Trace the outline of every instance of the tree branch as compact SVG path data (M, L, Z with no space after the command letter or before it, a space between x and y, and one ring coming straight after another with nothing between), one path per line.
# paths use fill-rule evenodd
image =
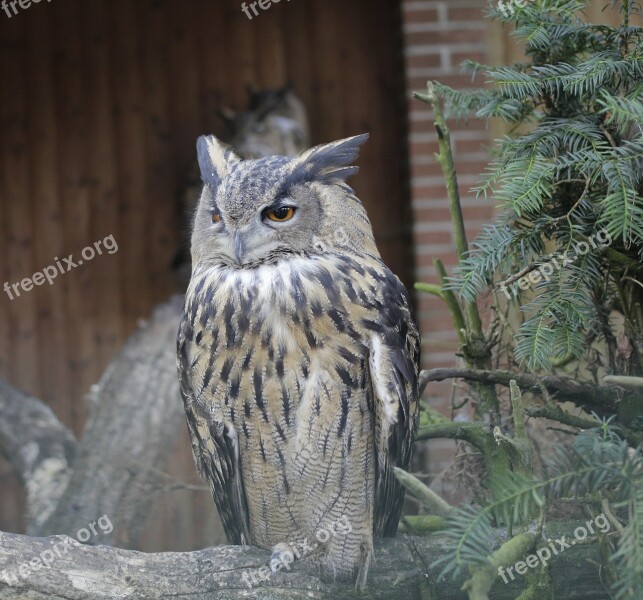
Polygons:
M123 599L138 600L176 599L189 600L297 600L305 597L312 600L340 600L360 598L383 600L422 600L427 584L439 591L439 600L466 600L466 594L460 589L465 577L447 577L437 582L442 567L433 565L444 553L446 537L438 535L377 540L375 548L376 559L370 568L366 591L359 595L348 582L323 581L313 568L298 560L291 568L270 576L270 552L253 547L221 546L193 552L148 554L104 546L84 546L65 536L36 538L0 532L0 599L5 600L42 600L54 598L69 600ZM598 544L579 544L558 555L551 566L555 597L571 600L609 600L600 582L600 560ZM514 600L526 582L519 576L506 584L498 577L492 588L494 600ZM552 537L562 531L549 531Z
M549 392L557 395L559 401L569 401L601 416L611 416L617 412L617 403L620 398L618 389L614 387L598 386L578 382L574 380L551 376L538 377L533 375L506 371L493 371L462 368L440 368L426 371L421 373L420 382L441 381L447 379L460 378L470 381L497 384L508 387L513 378L523 391L540 392L540 384L544 385Z
M451 513L453 509L446 501L413 475L397 467L394 467L394 473L399 482L434 515L444 517Z
M511 437L502 433L500 427L496 426L493 433L496 441L499 445L504 444L510 449L509 453L514 471L524 473L527 475L533 475L533 456L534 452L532 444L526 432L524 415L525 411L523 407L521 391L513 378L510 382L510 394L512 409L512 415L514 423L514 436Z
M643 377L621 376L612 375L608 375L603 378L604 383L622 386L630 387L643 388Z
M466 441L475 446L483 452L487 444L487 437L491 439L491 434L486 433L479 423L446 421L446 422L425 427L420 427L416 436L415 441L420 441L434 439L450 439Z

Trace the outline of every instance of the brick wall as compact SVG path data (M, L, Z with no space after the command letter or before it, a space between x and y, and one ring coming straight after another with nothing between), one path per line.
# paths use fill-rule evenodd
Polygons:
M439 257L448 267L455 264L455 250L444 180L434 154L438 150L431 112L426 105L412 98L412 92L425 90L427 79L435 80L460 89L472 87L471 77L460 73L460 63L467 58L489 63L488 21L484 19L485 0L402 0L403 9L407 87L409 94L409 142L412 180L411 187L416 255L416 280L427 282L438 282L432 260ZM452 123L452 136L465 220L470 241L484 223L493 218L492 202L477 198L469 192L488 161L487 147L490 141L490 134L483 123L471 120L467 123ZM455 366L456 335L451 326L450 316L442 301L426 294L418 296L418 319L423 338L423 368ZM430 471L435 476L451 459L454 444L446 440L435 440L429 445ZM426 395L431 405L449 415L450 383L431 384Z

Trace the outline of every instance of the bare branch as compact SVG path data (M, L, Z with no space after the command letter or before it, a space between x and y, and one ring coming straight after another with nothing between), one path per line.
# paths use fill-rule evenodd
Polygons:
M460 368L439 368L423 372L420 379L422 382L441 381L446 379L459 378L474 382L491 383L509 387L510 382L513 378L523 391L540 392L540 385L544 385L551 394L557 394L557 401L570 401L601 416L611 416L617 412L617 403L620 398L619 391L616 387L607 386L599 387L569 379L552 376L538 377L530 374Z

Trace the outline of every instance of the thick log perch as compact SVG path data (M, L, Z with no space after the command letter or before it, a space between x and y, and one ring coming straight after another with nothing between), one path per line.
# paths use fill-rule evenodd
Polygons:
M85 546L65 536L36 538L0 532L0 600L41 600L53 598L72 600L120 599L137 600L177 599L190 600L292 600L305 598L309 600L336 600L363 598L382 600L468 600L461 588L465 577L438 579L440 568L431 568L432 563L444 554L445 540L442 536L420 537L399 536L395 539L380 540L376 545L376 559L371 568L366 590L357 594L350 583L325 581L296 564L289 571L285 569L273 576L269 576L270 553L253 547L220 546L194 552L149 554L103 546ZM551 567L555 598L570 600L609 600L601 581L599 551L596 543L576 545L561 553ZM519 576L505 585L500 578L494 585L489 596L495 600L514 600L525 586L525 578ZM552 525L547 535L560 537L561 531Z

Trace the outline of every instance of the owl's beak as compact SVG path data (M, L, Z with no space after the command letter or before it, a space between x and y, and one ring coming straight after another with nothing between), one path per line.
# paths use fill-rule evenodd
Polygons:
M235 257L238 263L242 265L245 253L245 245L244 234L239 230L234 231L234 251Z

